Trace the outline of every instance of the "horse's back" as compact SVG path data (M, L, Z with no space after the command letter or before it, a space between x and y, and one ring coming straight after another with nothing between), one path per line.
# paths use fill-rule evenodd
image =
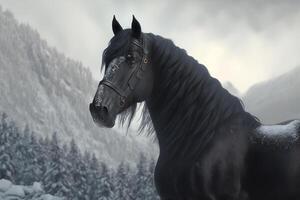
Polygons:
M298 140L300 133L300 120L295 119L297 120L291 120L279 123L280 124L266 125L262 125L258 127L255 131L254 135L255 135L256 139L263 139L259 142L265 142L269 144L276 144L274 143L275 141L277 145L281 143L284 145L287 143L292 143Z
M275 200L282 200L284 199L289 200L300 199L300 142L299 138L300 134L300 120L292 120L273 125L262 125L256 129L252 136L252 144L250 145L249 152L247 156L247 171L245 180L245 186L249 193L250 199L258 200L262 199L266 200L270 199Z

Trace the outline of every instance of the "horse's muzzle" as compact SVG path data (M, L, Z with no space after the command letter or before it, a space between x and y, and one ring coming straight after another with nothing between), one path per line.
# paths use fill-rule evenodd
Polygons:
M95 123L101 127L103 127L112 128L115 124L115 117L111 116L107 107L103 106L95 106L94 103L91 103L89 107L90 111L90 112Z

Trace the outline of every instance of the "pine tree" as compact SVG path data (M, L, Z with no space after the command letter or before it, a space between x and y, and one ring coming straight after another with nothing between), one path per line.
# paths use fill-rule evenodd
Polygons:
M69 148L67 144L65 143L64 142L62 149L63 155L65 156L63 156L65 160L67 157L67 153L69 152Z
M0 169L0 179L4 178L10 180L14 182L15 168L15 167L14 163L12 159L13 157L12 153L14 152L15 144L15 140L13 139L17 139L18 131L14 123L10 122L9 124L7 117L7 116L4 112L1 117L0 136L0 164L1 162Z
M92 160L91 155L88 151L85 151L83 159L83 161L85 168L85 186L84 190L85 196L86 199L90 199L90 198L91 184L93 177L91 177L91 164Z
M34 148L34 146L31 140L32 140L31 135L32 134L27 124L22 134L19 139L16 143L16 151L14 152L15 156L14 157L14 161L16 168L16 173L15 177L16 179L16 183L24 185L29 185L33 183L37 179L38 175L34 173L36 165L36 153L33 148Z
M84 163L86 163L88 166L91 161L91 156L90 152L86 151L85 150L83 159Z
M70 171L72 187L72 191L70 194L70 198L75 200L78 199L83 200L88 198L88 177L87 167L83 160L82 156L78 147L74 139L72 139L70 145L70 150L67 157L68 162L70 167Z
M30 185L34 183L32 182L39 181L40 181L42 174L42 166L39 165L40 158L41 148L36 139L36 137L34 133L32 132L29 139L29 142L27 150L27 154L26 158L27 162L26 168L24 170L24 184L26 185Z
M50 163L44 176L43 182L45 187L46 192L47 192L53 195L60 196L66 196L69 194L71 186L70 183L69 178L70 176L68 171L66 167L65 161L61 158L63 158L63 153L60 146L59 145L56 132L54 133L52 137L51 143L50 154Z
M88 183L89 187L88 194L90 200L97 199L101 198L99 193L101 189L101 185L100 187L101 181L101 176L99 167L99 163L95 155L96 154L93 154L89 164L88 177Z
M132 180L133 186L133 194L135 199L138 200L146 200L148 196L149 191L149 188L147 184L148 183L147 176L147 160L144 154L141 153L140 156L139 161L137 164L137 171L135 175L133 177L133 182Z
M127 166L124 162L121 162L118 167L117 170L117 171L114 177L114 192L113 199L116 200L122 199L126 200L130 200L133 198L132 195L132 191L130 191L129 173L130 173L128 164Z
M40 138L38 144L40 147L37 154L37 163L39 167L41 175L39 177L39 181L42 181L43 183L43 178L44 178L48 168L49 168L50 164L50 145L50 141L48 136L44 137L46 138Z
M109 170L107 167L108 166L104 163L101 163L101 170L100 187L100 191L98 192L98 196L99 200L108 200L112 199L113 189L114 189L113 186Z
M78 175L77 179L75 183L75 187L77 188L77 192L78 198L80 200L88 200L88 185L87 181L88 181L87 167L85 163L84 163L82 159L79 159L78 166Z

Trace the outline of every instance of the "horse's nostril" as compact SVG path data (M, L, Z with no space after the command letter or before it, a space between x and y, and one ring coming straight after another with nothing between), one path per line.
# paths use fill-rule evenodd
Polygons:
M101 110L104 115L108 115L108 108L105 106L103 106Z
M108 110L106 106L102 106L104 107L99 108L99 118L101 121L105 121L108 115Z
M90 103L90 111L93 119L96 124L97 124L101 127L105 126L110 128L114 126L115 122L113 121L115 120L114 116L112 116L110 112L109 107L102 105L100 105L98 106L92 103L91 105Z
M99 103L94 103L93 106L94 110L98 112L101 112L103 110L103 106Z

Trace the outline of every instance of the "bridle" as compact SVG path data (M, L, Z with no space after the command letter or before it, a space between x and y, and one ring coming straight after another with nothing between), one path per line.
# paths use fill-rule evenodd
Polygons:
M140 40L137 39L133 39L132 44L140 49L142 49L142 58L138 63L134 63L132 68L129 68L131 72L127 81L127 86L125 90L123 90L121 86L114 83L110 80L109 79L104 77L102 81L99 83L99 87L100 85L104 85L110 88L118 94L120 98L120 105L121 107L125 105L125 102L130 93L136 88L137 84L142 77L143 77L143 73L146 71L146 67L149 63L149 56L147 35L142 34ZM123 57L118 57L111 61L109 65L113 65L114 69L119 69L119 67L124 61L125 63L125 58Z

